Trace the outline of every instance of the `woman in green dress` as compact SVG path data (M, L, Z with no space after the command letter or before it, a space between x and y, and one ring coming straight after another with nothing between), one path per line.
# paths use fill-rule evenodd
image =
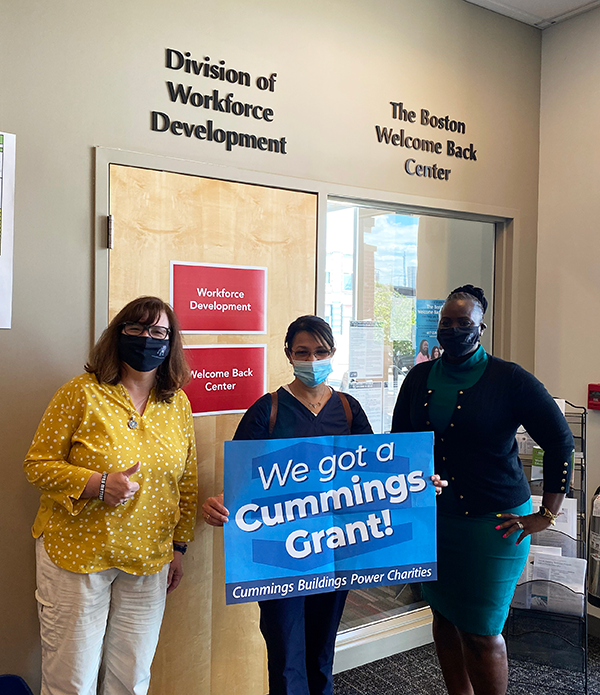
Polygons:
M435 433L435 472L450 483L447 492L438 498L438 580L423 585L424 595L432 607L434 640L449 695L505 695L508 675L505 643L501 634L518 579L527 559L531 534L546 529L555 519L568 490L574 441L564 416L541 382L520 366L488 355L480 344L487 302L482 289L467 285L456 289L449 295L441 311L437 336L444 353L441 358L414 366L403 383L394 411L392 432L431 431ZM529 486L519 458L515 433L521 424L544 450L544 493L541 510L532 512Z

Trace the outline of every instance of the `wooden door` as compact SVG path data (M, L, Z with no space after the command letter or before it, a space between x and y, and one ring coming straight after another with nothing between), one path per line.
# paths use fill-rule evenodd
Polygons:
M315 312L317 198L315 194L117 165L110 165L110 210L114 220L114 246L110 253L109 288L109 313L111 319L127 302L141 295L156 295L169 302L170 260L268 267L267 335L185 335L186 344L267 343L267 384L269 392L291 379L290 369L282 351L287 324L301 315ZM222 531L206 526L200 517L196 529L196 538L185 558L183 584L167 599L167 608L152 673L151 695L264 695L267 691L264 643L258 629L257 604L225 605ZM200 501L222 490L223 442L233 436L240 414L196 417Z

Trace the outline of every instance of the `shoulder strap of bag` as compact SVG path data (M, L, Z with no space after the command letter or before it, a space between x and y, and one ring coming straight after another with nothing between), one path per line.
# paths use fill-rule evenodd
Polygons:
M271 405L271 409L269 421L269 436L273 433L277 417L278 405L278 396L277 391L270 393L272 402Z
M342 403L348 424L350 431L352 430L353 415L347 398L345 394L341 392L337 392Z

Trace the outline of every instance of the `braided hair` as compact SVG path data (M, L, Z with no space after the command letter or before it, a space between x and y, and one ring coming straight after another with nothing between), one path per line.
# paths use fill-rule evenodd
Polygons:
M471 284L467 284L455 289L446 297L446 302L457 299L468 299L474 301L481 309L484 316L488 306L488 302L484 294L484 290Z

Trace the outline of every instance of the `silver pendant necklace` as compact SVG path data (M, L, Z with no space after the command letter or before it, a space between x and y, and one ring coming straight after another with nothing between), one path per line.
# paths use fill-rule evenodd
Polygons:
M149 398L149 395L143 399L138 408L134 402L134 407L136 407L136 412L130 416L130 418L127 423L127 426L132 430L138 429L138 418L140 417L139 412L140 410L144 410ZM133 401L130 396L131 401Z
M302 396L301 396L294 394L293 395L297 397L297 398L305 403L310 407L314 409L320 408L323 402L324 397L328 394L329 394L329 387L327 387L327 389L324 394L320 401L316 402L317 403L312 403Z

